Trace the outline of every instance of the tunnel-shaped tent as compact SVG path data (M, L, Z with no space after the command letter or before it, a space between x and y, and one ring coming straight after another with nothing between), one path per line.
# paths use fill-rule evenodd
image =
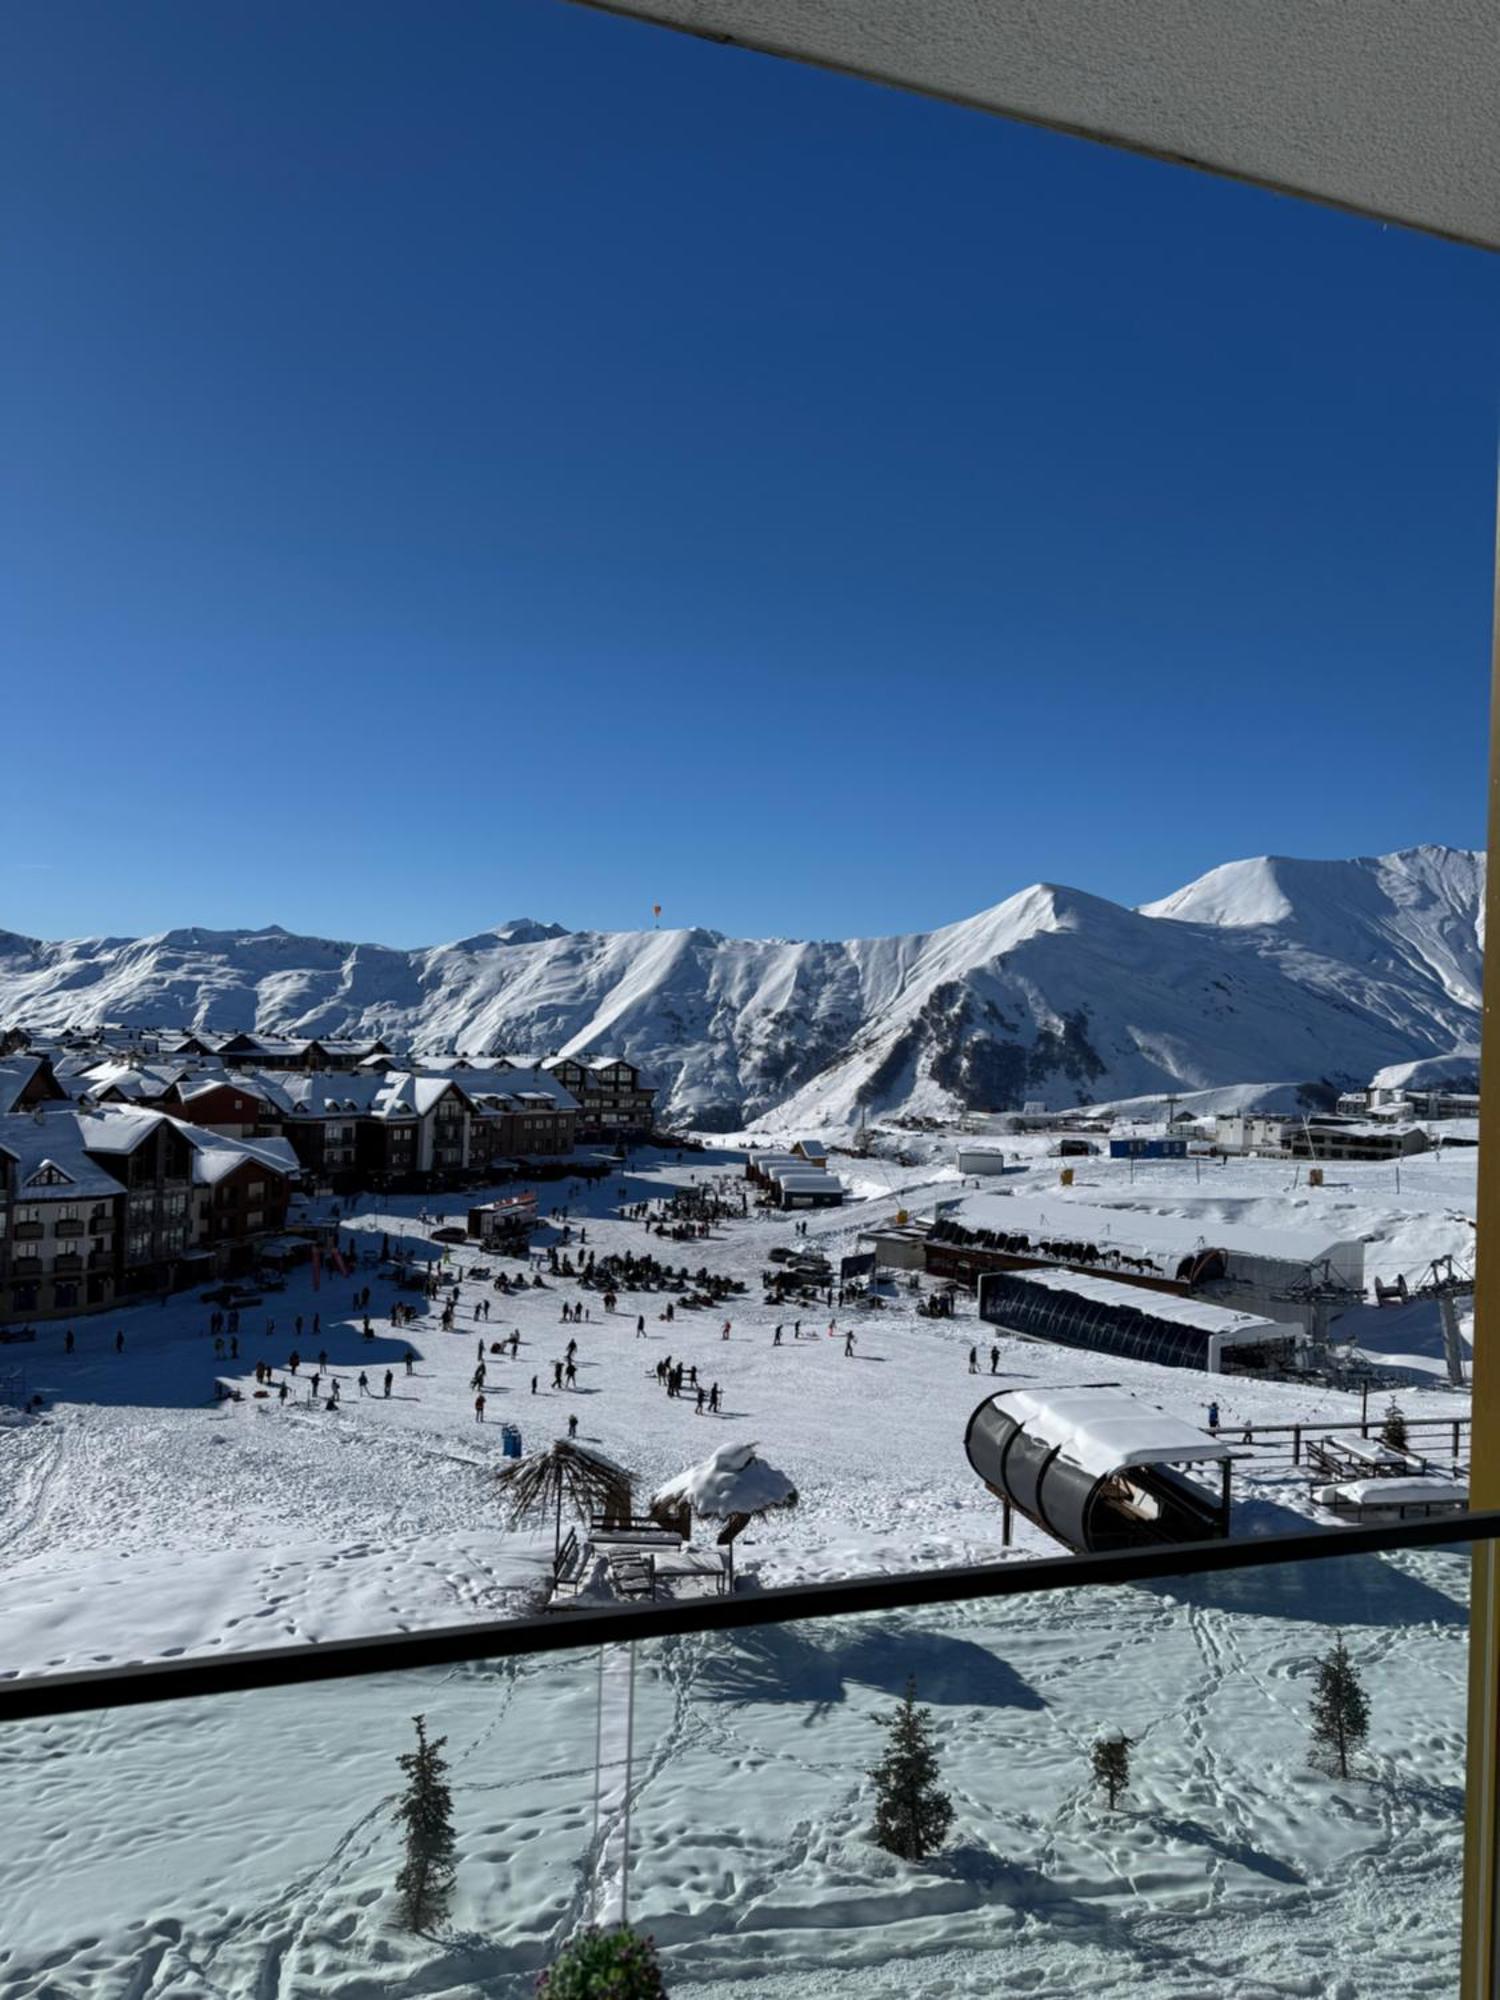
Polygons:
M1000 1392L979 1406L971 1417L964 1443L970 1464L1006 1507L1007 1540L1012 1507L1076 1553L1222 1538L1228 1535L1230 1447L1176 1418L1108 1386ZM1219 1462L1223 1471L1211 1491L1177 1469L1198 1462Z

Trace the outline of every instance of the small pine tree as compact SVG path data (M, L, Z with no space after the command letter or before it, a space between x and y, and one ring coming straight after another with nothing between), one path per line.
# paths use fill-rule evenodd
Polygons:
M1409 1447L1407 1423L1403 1411L1393 1398L1385 1412L1380 1434L1381 1441L1391 1449L1403 1453L1407 1452Z
M1108 1807L1114 1811L1120 1794L1128 1787L1130 1771L1130 1753L1135 1741L1121 1731L1099 1738L1094 1745L1092 1755L1092 1771L1095 1782L1106 1792Z
M451 1792L446 1780L447 1764L441 1753L447 1737L428 1743L423 1715L414 1717L418 1747L397 1760L408 1781L406 1792L396 1809L396 1818L405 1828L405 1861L396 1882L404 1925L411 1930L429 1930L447 1915L455 1875Z
M909 1678L903 1698L895 1710L878 1723L889 1734L886 1750L878 1765L869 1770L878 1794L872 1834L878 1845L906 1860L920 1861L941 1847L955 1814L950 1798L937 1787L938 1765L931 1737L931 1710L917 1707L915 1678Z
M1328 1655L1319 1663L1317 1683L1311 1705L1312 1751L1313 1762L1325 1757L1336 1763L1339 1777L1348 1779L1350 1754L1366 1740L1369 1726L1369 1702L1340 1634Z

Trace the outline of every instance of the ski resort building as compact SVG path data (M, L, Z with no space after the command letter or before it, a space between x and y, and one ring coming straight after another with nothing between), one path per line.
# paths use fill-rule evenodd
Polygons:
M1164 1293L1196 1297L1277 1320L1312 1324L1312 1293L1333 1291L1350 1299L1364 1294L1364 1247L1361 1241L1323 1232L1224 1223L1216 1219L1158 1215L1129 1208L1104 1208L1066 1200L1043 1202L994 1194L972 1194L944 1209L928 1229L924 1259L929 1273L974 1285L983 1273L1061 1267Z
M151 1110L114 1108L90 1114L69 1106L0 1117L0 1321L49 1318L104 1309L120 1299L175 1288L203 1277L250 1268L259 1240L283 1228L297 1162L284 1142L235 1140Z
M1029 1271L985 1273L978 1281L979 1317L1011 1332L1057 1344L1165 1366L1200 1369L1208 1373L1269 1373L1298 1367L1307 1338L1303 1325L1212 1304L1202 1299L1147 1292L1141 1288L1072 1271Z
M1288 1124L1283 1135L1284 1150L1293 1158L1321 1161L1373 1161L1394 1160L1427 1151L1431 1144L1427 1133L1418 1125L1371 1120L1347 1121L1328 1118Z
M595 1140L645 1137L654 1124L655 1088L642 1083L639 1068L619 1056L586 1060L566 1056L541 1063L540 1070L560 1084L576 1103L578 1136ZM511 1066L502 1061L495 1066L503 1071Z

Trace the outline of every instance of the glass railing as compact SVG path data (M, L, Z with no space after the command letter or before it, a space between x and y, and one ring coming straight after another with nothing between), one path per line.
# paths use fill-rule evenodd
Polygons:
M0 1856L0 1992L17 1996L455 1996L518 2000L591 1924L650 1933L664 1985L596 1990L764 2000L936 2000L943 1995L1448 1996L1458 1987L1470 1544L1500 1534L1500 1515L699 1600L0 1685L5 1811ZM413 1855L399 1809L424 1793L411 1766L420 1714L450 1799Z

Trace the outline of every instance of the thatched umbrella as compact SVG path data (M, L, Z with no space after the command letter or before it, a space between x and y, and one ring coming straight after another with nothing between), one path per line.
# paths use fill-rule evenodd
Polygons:
M630 1520L632 1488L631 1474L607 1457L570 1441L559 1440L546 1449L510 1463L497 1474L497 1482L508 1504L508 1524L513 1527L552 1511L555 1521L555 1556L561 1545L561 1518L564 1504L587 1521L601 1515L606 1522Z
M651 1502L651 1515L666 1525L678 1525L691 1515L724 1522L716 1541L728 1549L732 1576L734 1540L754 1517L798 1505L798 1492L789 1476L758 1455L757 1446L753 1444L726 1444L658 1489Z

